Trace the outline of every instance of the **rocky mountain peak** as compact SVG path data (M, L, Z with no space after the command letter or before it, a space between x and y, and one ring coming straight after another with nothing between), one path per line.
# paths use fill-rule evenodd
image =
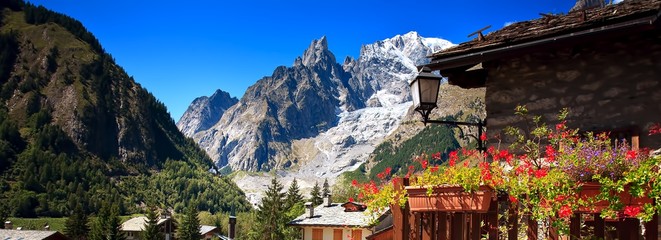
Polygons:
M309 47L305 50L301 60L301 64L309 67L319 62L327 62L329 61L335 63L335 56L329 51L326 37L324 36L317 40L313 40Z
M230 96L227 92L218 89L209 97L205 96L196 98L188 108L177 123L177 126L185 136L192 137L195 133L209 129L211 127L220 120L225 111L238 102L238 99Z

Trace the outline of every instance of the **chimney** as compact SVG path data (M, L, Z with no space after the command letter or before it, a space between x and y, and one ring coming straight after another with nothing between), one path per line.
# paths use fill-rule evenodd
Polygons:
M331 196L332 195L328 194L323 198L323 206L326 207L330 207L332 203L331 198Z
M229 220L229 234L228 234L230 239L234 239L235 238L236 220L237 222L236 216L232 215L230 215Z
M309 218L313 218L314 216L314 204L313 206L312 202L306 202L305 204L305 208L308 209L309 216L307 217Z
M6 221L4 224L4 229L13 229L13 225L11 221Z

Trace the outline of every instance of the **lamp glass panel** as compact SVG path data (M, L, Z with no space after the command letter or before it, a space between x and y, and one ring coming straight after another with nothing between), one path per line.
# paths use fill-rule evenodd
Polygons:
M420 99L419 84L419 80L416 79L410 86L411 90L411 95L413 100L413 104L414 108L416 108L420 106Z
M421 78L419 79L420 89L420 101L424 104L436 104L440 81L439 79Z

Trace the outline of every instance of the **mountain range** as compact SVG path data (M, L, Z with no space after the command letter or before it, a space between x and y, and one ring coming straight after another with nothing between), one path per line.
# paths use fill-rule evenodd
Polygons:
M282 66L275 69L272 75L261 79L248 89L240 100L228 108L229 101L223 101L223 106L212 106L211 101L219 92L208 98L202 97L195 100L177 123L178 128L198 143L224 172L248 171L248 174L236 174L234 180L244 191L257 192L264 186L269 175L262 172L276 173L285 182L297 177L302 188L308 188L321 179L326 178L332 183L343 172L355 169L367 160L375 147L398 128L411 107L408 83L417 73L417 66L428 62L427 55L454 45L443 39L421 37L416 31L405 34L362 46L358 59L347 57L340 65L328 47L328 43L325 37L312 41L309 47L288 67ZM224 109L211 116L204 109Z

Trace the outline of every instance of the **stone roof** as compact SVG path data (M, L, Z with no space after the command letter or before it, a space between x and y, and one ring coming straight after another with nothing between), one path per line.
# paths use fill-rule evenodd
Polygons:
M123 223L121 227L122 231L128 231L139 232L144 230L145 225L147 221L147 217L143 216L139 216L141 217L135 217L128 220ZM157 225L160 225L169 219L160 218L157 223Z
M202 225L200 227L200 234L203 235L208 233L217 229L218 228L214 226Z
M309 219L309 214L306 210L306 213L289 222L288 225L297 226L330 226L353 227L369 227L369 218L365 213L360 211L354 212L345 212L345 209L342 205L342 203L332 203L330 207L326 207L321 205L314 208L314 217Z
M0 229L0 239L5 240L38 240L45 239L59 235L58 237L64 237L62 234L56 231L49 231L27 230L20 230L4 229Z
M614 4L603 7L570 12L566 14L556 15L544 14L541 18L533 20L514 23L501 29L486 35L483 40L475 39L435 53L430 56L432 59L445 58L493 49L521 43L531 42L540 39L544 39L574 32L602 27L624 22L644 17L652 17L655 22L660 13L661 0L627 0L618 4Z

